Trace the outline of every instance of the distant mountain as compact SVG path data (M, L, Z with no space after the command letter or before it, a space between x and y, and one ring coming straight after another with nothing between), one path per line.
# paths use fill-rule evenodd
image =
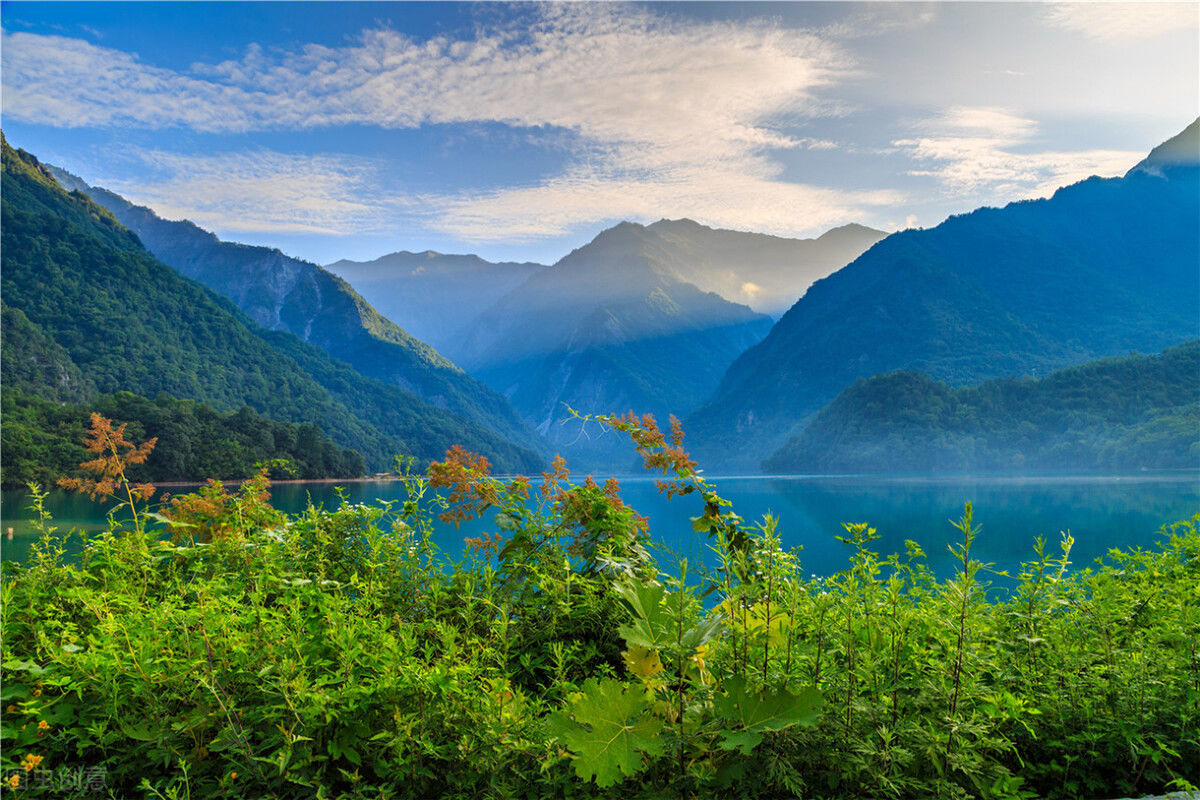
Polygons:
M984 209L952 218L932 229L895 233L834 274L815 283L780 320L764 340L740 356L723 377L714 397L685 423L694 454L711 469L757 470L759 460L782 445L809 417L857 379L896 370L915 370L952 385L965 385L996 377L1043 373L1092 359L1135 351L1154 352L1197 336L1200 319L1200 184L1194 124L1121 179L1092 178L1057 191L1052 198Z
M764 463L764 470L773 473L826 472L1000 472L1011 471L1076 472L1200 467L1200 341L1193 341L1152 356L1131 356L1099 360L1055 372L1043 378L1005 378L956 389L916 372L895 372L856 382L816 415L812 422Z
M846 265L888 234L862 225L851 224L829 230L816 239L793 239L748 232L709 228L689 219L665 220L647 226L674 248L685 265L683 276L703 290L713 292L731 301L745 304L756 311L778 317L792 305L813 282Z
M571 408L585 414L635 411L660 416L687 414L709 393L732 358L763 336L770 325L770 319L695 286L684 278L689 265L673 244L655 229L624 222L599 234L593 241L532 276L486 311L466 330L457 349L462 365L503 393L538 430L586 464L629 464L629 451L611 435L595 441L575 425L560 425Z
M313 424L343 447L359 451L370 469L389 468L394 455L409 454L423 461L439 457L456 442L486 455L503 470L532 470L541 466L540 456L461 416L434 406L401 389L364 376L289 333L264 331L224 298L157 261L114 216L79 192L67 194L33 155L12 149L3 141L2 227L4 323L2 381L42 396L79 401L92 390L108 393L126 390L151 398L161 394L205 402L222 411L237 411L245 405L276 420Z
M526 449L545 452L545 443L529 428L503 398L463 372L429 345L415 338L381 314L343 280L316 265L286 256L276 249L224 242L188 221L169 221L102 188L90 186L70 173L51 167L52 174L67 189L80 191L105 208L139 237L146 247L157 259L230 299L263 328L291 333L354 367L359 373L397 386L439 406L492 429Z
M376 308L407 331L454 359L458 334L481 313L546 265L533 263L489 262L475 255L451 255L428 251L417 253L401 251L366 262L343 260L327 265L326 269L346 280Z

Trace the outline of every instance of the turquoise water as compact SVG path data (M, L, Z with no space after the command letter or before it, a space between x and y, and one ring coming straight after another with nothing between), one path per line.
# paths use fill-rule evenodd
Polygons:
M943 576L953 569L946 547L956 535L947 520L960 517L965 501L974 503L976 521L983 528L975 550L977 557L1009 571L1031 557L1033 540L1040 535L1054 543L1068 528L1077 540L1071 561L1085 566L1112 547L1151 546L1161 525L1200 513L1200 475L1187 474L1099 477L975 478L951 477L867 477L729 478L712 480L744 520L756 521L769 511L779 519L778 532L787 547L801 546L804 569L822 576L846 567L847 548L835 539L845 522L869 521L880 533L877 549L883 553L902 552L908 538L922 545L934 569ZM688 519L703 510L694 496L667 500L645 479L622 480L623 498L650 520L650 529L664 566L672 561L671 554L687 557L693 565L712 561L705 536L693 533ZM2 529L14 528L14 537L0 539L3 560L24 560L33 539L24 492L3 492ZM46 504L58 528L94 531L104 527L104 509L83 497L54 492ZM273 486L272 503L289 512L299 511L310 501L332 509L339 503L333 484L309 483ZM392 481L347 484L343 489L351 503L402 499L404 486ZM453 554L462 551L462 537L494 529L486 520L456 530L448 525L438 529L438 545ZM72 539L68 549L78 550L78 537Z

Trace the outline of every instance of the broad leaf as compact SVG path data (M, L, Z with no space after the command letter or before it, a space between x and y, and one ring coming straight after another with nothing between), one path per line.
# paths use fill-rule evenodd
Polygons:
M627 670L632 674L643 679L652 677L663 671L663 667L658 650L636 645L632 645L623 655Z
M810 725L816 722L822 702L821 694L814 688L807 688L797 695L785 689L766 689L752 692L743 676L734 676L724 681L725 694L714 697L713 709L724 718L741 724L744 729L724 732L721 746L727 750L739 749L746 755L760 743L765 732L783 730L794 725Z
M620 627L618 632L624 639L629 647L638 646L654 649L662 647L672 642L674 638L672 634L674 618L663 602L667 593L666 588L661 584L654 582L625 582L617 585L616 590L631 612L633 617L630 625Z
M665 745L657 736L664 723L650 713L650 703L641 687L631 687L610 679L598 682L593 678L585 682L579 697L572 703L569 712L559 711L547 717L551 732L572 752L576 774L585 781L594 777L599 787L610 786L625 776L636 775L643 767L643 755L654 756L661 754Z

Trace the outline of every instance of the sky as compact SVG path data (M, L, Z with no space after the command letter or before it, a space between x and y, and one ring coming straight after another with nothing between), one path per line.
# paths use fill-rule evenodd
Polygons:
M477 253L488 259L552 262L619 220L694 219L706 225L804 238L851 221L889 230L933 226L952 214L1039 196L1092 175L1118 176L1200 114L1200 3L554 3L51 3L1 2L0 123L9 142L171 219L187 218L229 240L268 245L323 265L341 258L364 260L399 250Z

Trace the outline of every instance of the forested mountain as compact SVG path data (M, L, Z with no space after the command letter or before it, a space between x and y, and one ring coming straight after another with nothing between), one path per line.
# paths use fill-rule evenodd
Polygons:
M703 290L713 292L733 302L742 303L759 312L778 317L790 307L813 282L848 264L888 234L862 225L851 224L832 229L814 239L794 239L749 232L709 228L689 219L671 220L664 219L647 226L670 246L683 266L683 277Z
M236 411L245 405L276 420L315 424L341 446L361 452L369 469L387 469L396 454L412 454L425 461L439 456L454 443L483 452L504 470L531 470L541 465L540 456L463 417L436 407L398 388L367 377L288 333L263 331L227 300L157 261L127 228L81 193L67 194L33 156L10 148L3 142L3 304L24 315L17 332L35 343L26 347L5 329L4 383L19 382L39 395L45 385L61 399L79 399L62 388L85 380L99 392L130 391L150 398L162 394L205 402L222 411ZM11 352L25 353L25 361L8 357Z
M291 333L347 363L362 374L405 389L432 404L460 414L526 448L544 452L545 444L522 420L502 397L452 364L429 345L412 336L376 310L345 281L314 264L291 258L276 249L225 242L190 222L163 220L148 208L133 205L120 196L99 187L91 187L77 177L53 167L51 172L66 189L85 192L137 235L148 250L162 262L228 298L263 328Z
M375 307L410 333L455 360L459 332L482 312L545 266L537 263L489 262L475 255L443 254L431 251L417 253L401 251L366 262L343 260L327 265L327 269L345 279Z
M479 317L465 333L459 351L463 366L504 394L530 422L554 442L591 465L618 451L622 467L629 459L613 436L593 440L576 425L560 425L572 408L584 414L636 411L664 417L689 413L713 388L727 364L739 353L766 333L770 319L688 283L682 276L687 265L659 233L637 224L623 223L604 232L551 267L537 273Z
M1200 245L1197 222L1200 214L1196 124L1156 153L1120 179L1092 178L1057 191L1052 198L983 209L951 218L933 229L899 232L880 242L842 270L814 284L761 342L740 356L724 376L713 398L685 423L695 453L715 469L755 469L763 455L775 451L809 417L857 379L896 370L914 370L956 386L998 377L1041 373L1096 358L1137 351L1154 352L1195 337L1200 317Z
M1200 464L1200 341L1192 341L1154 356L1131 356L1099 360L1055 372L1043 378L999 379L956 389L916 372L891 373L857 381L817 415L812 422L764 463L764 470L774 473L819 472L884 472L1123 471L1150 468L1194 468Z
M81 463L96 457L87 453L82 443L92 412L128 424L125 439L138 444L156 437L157 444L144 464L131 466L126 476L135 482L244 478L255 474L258 465L282 459L290 466L273 470L273 477L311 479L362 476L366 467L360 453L337 446L314 425L274 421L245 406L235 412L221 413L202 403L172 398L164 394L151 400L125 392L95 396L80 404L61 404L6 386L3 396L3 462L0 468L0 486L23 487L33 480L43 486L53 486L59 477L77 475Z

